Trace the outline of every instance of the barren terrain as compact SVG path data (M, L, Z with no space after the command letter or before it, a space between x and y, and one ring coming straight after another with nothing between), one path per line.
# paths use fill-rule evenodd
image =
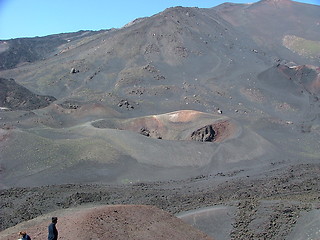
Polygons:
M0 204L0 238L11 239L21 230L28 231L33 239L44 239L51 216L56 215L59 219L60 239L70 239L75 236L80 239L151 239L191 239L253 239L292 240L319 239L320 107L319 6L299 3L289 0L264 0L251 4L226 3L210 9L173 7L150 17L138 19L119 29L59 34L40 38L0 40Z

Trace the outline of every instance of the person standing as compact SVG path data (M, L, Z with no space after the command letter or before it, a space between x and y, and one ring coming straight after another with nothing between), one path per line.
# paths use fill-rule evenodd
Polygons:
M57 217L52 217L52 222L48 227L48 240L57 240L58 238L58 232L56 228L56 224L58 219Z

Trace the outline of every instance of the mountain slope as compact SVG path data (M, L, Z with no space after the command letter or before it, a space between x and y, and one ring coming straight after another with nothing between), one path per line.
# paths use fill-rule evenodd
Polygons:
M24 38L5 40L0 40L0 70L12 69L20 65L26 64L44 59L50 57L59 52L59 48L63 48L63 45L71 41L76 41L82 39L82 40L92 35L97 34L97 32L85 31L81 31L74 33L68 33L52 35L44 37L28 38Z
M319 7L287 0L264 0L253 4L225 4L209 9L174 7L150 17L136 20L122 28L108 31L84 32L27 40L33 45L26 51L17 51L17 59L8 54L0 74L2 79L12 79L11 100L20 103L9 109L0 109L0 159L1 199L3 212L1 230L54 210L87 204L146 204L155 205L175 213L197 208L196 216L201 215L213 225L225 217L224 232L210 232L214 236L223 236L227 239L299 239L291 234L305 227L305 217L317 218L318 210L320 138L319 69ZM38 99L49 98L41 108L33 101L25 108L21 106L26 96ZM225 205L226 214L209 213L207 207ZM46 51L33 55L33 50L47 46ZM11 50L1 43L2 54ZM19 46L27 46L25 40L17 40ZM314 236L318 227L310 227L310 231ZM301 232L301 236L309 235L309 229ZM27 63L23 63L26 57L34 57ZM0 97L7 98L2 91Z
M320 6L305 4L288 0L263 0L250 4L224 4L212 9L239 30L249 34L252 38L264 51L281 59L291 60L299 64L314 64L319 65L319 41L320 37L319 30ZM313 49L306 55L302 53L302 48L307 48L308 43L303 46L292 43L296 38L300 38L304 41L315 41ZM289 47L293 45L297 45L294 47Z
M4 77L14 77L16 81L35 93L55 96L56 104L40 110L33 111L30 115L23 113L4 113L1 122L11 128L2 132L4 146L13 146L0 153L6 158L2 162L7 185L15 176L11 162L20 162L19 139L32 138L34 143L42 147L43 151L35 151L34 144L28 145L31 150L26 154L25 167L30 167L29 161L34 163L31 170L30 184L34 181L35 186L46 170L55 175L57 163L64 169L65 178L61 178L61 183L69 181L68 172L74 165L84 170L86 164L93 165L93 173L101 163L121 169L119 162L132 162L131 168L138 172L145 168L160 166L159 173L153 175L157 180L170 167L187 166L191 168L169 176L196 175L219 167L230 168L229 163L252 161L254 167L283 155L294 159L298 156L307 155L312 160L319 152L316 145L319 134L319 98L318 85L319 71L313 66L300 67L293 62L309 63L315 60L291 52L283 46L281 41L286 28L293 34L304 33L297 28L296 11L302 7L299 18L305 27L315 19L317 6L301 5L291 1L261 1L250 5L226 4L210 9L186 8L178 7L168 9L149 18L140 19L120 29L92 34L82 33L64 44L60 52L46 59L12 69L0 71ZM231 139L213 144L185 143L186 139L198 138L204 139L216 117L215 114L222 114L236 121L240 132ZM193 110L211 114L207 123L193 128L198 120L190 120L190 123L180 122L168 125L149 116L169 115L180 110ZM184 148L188 145L190 149L208 149L204 155L186 154ZM308 37L315 38L319 35L315 28L309 28ZM129 174L133 181L141 180L140 174ZM220 128L221 136L227 136L228 128ZM301 148L293 148L298 134ZM116 182L120 179L107 175L106 179ZM285 19L274 28L274 21L281 21L284 15ZM253 22L269 31L261 31ZM145 135L160 139L144 138L139 133ZM274 43L276 51L267 49ZM78 151L77 145L81 145L85 151ZM123 180L128 173L124 169L124 175L119 178ZM146 174L145 180L153 180ZM263 42L255 41L262 37ZM126 130L133 130L136 135Z

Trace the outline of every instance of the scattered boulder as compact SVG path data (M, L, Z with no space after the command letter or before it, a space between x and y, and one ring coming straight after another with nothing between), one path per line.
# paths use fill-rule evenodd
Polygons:
M70 73L73 74L74 74L79 72L80 71L74 68L71 68Z
M128 101L128 100L123 99L118 103L118 107L122 107L121 108L123 107L128 109L129 110L134 109L134 106L131 105Z
M145 127L142 127L139 132L141 134L147 137L149 137L157 139L162 139L162 138L158 131L157 130L153 130L151 131Z
M141 128L139 133L145 136L150 137L150 131L147 129L143 127L144 128Z
M74 109L74 110L79 108L83 105L81 103L74 101L66 101L60 104L59 105L64 108L67 109Z

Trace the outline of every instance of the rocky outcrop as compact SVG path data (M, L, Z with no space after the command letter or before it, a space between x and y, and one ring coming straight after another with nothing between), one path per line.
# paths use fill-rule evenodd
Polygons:
M147 129L143 127L144 128L141 128L139 133L145 136L149 137L150 135L150 131Z
M212 126L213 125L208 125L195 131L191 134L191 139L195 141L206 142L213 142L216 134Z
M126 108L128 110L134 109L134 106L129 103L128 100L123 99L118 103L118 107L122 108Z
M149 137L158 139L162 139L162 138L158 131L157 130L153 130L151 131L145 127L142 127L139 132L142 135Z
M60 104L59 105L64 108L67 109L77 109L81 107L82 105L81 103L74 101L66 101Z

